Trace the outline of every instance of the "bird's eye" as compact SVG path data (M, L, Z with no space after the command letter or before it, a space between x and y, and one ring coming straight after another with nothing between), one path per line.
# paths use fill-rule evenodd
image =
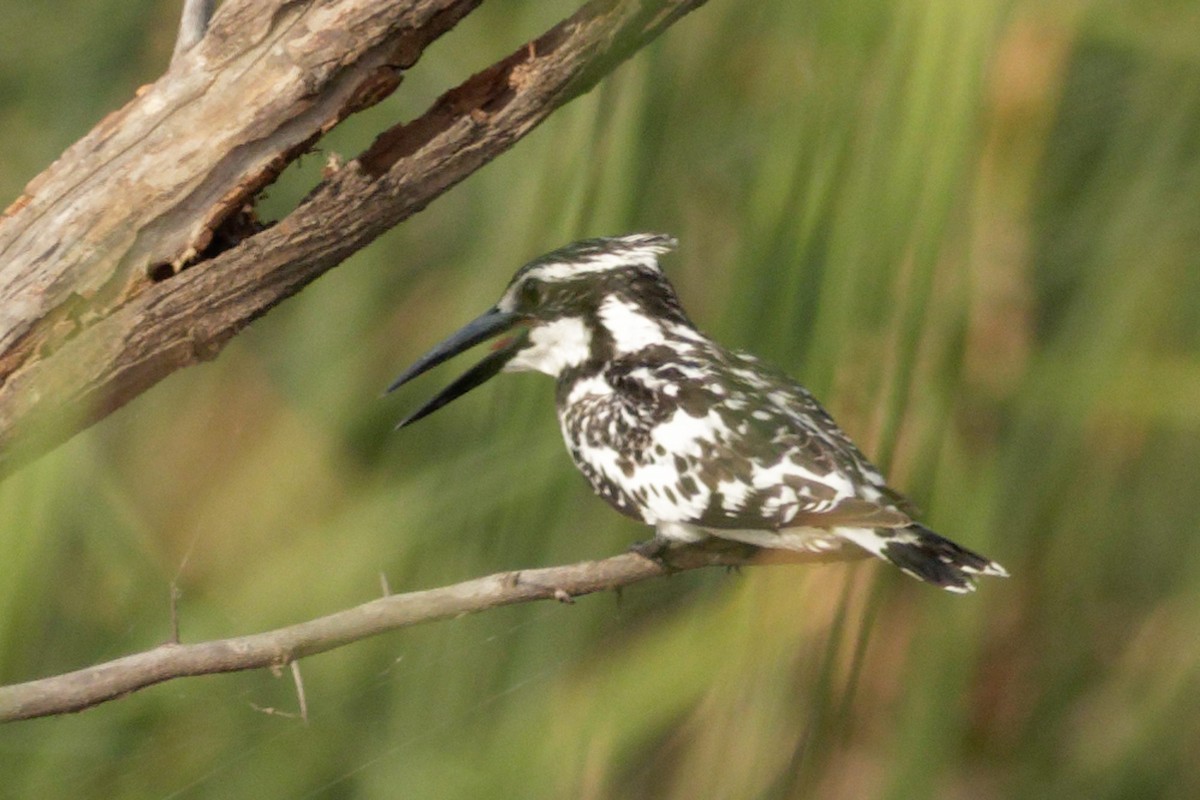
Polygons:
M537 307L541 303L542 288L540 282L533 280L527 280L520 288L519 296L522 306L529 308Z

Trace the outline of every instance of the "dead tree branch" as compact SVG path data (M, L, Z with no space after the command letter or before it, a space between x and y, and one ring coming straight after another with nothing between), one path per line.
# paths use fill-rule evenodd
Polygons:
M720 541L714 545L681 547L666 553L666 565L633 553L570 565L497 574L440 588L386 596L330 615L267 632L193 644L168 643L151 650L65 674L0 688L0 721L11 721L80 711L158 683L182 677L287 666L298 659L401 628L525 602L553 599L566 603L581 595L619 588L662 575L709 566L742 566L769 557L773 563L809 563L832 560L840 556L772 551L761 556L752 546Z
M174 62L169 72L64 153L0 216L0 476L73 435L180 368L213 357L236 332L513 145L557 108L593 87L605 74L704 0L593 0L560 24L442 96L422 117L382 132L371 147L328 177L290 215L263 231L252 217L253 200L283 169L342 119L391 93L428 45L474 8L480 0L225 0L201 41Z

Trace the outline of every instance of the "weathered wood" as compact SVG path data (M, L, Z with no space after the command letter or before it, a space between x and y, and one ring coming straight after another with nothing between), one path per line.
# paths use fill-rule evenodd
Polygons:
M188 265L209 244L215 228L276 176L292 157L353 111L389 93L426 44L477 4L478 0L432 0L403 4L339 0L305 2L232 0L213 21L209 37L136 98L102 122L31 183L0 223L0 377L6 377L32 351L53 348L98 316L146 288L151 267Z
M330 176L291 214L270 229L231 228L219 254L213 240L287 164L344 117L390 93L427 44L471 10L480 0L417 0L395 4L376 0L228 0L214 18L206 37L125 108L109 116L32 183L0 220L0 474L86 427L178 368L212 356L242 327L511 146L563 103L592 87L609 70L703 0L595 0L538 39L447 93L421 118L383 133L366 152Z

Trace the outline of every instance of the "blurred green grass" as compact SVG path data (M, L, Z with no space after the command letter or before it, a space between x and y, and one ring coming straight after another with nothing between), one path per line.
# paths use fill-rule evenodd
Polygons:
M1200 58L1200 17L1191 4L938 3L911 0L738 5L714 0L492 165L243 333L215 363L178 373L102 424L0 485L0 679L11 682L76 668L166 640L170 582L179 581L185 640L249 633L372 598L384 573L394 591L422 588L507 569L604 556L647 534L594 499L563 453L545 379L510 375L400 435L389 428L458 366L383 401L378 392L401 366L492 301L521 262L578 236L665 229L683 242L666 265L694 319L724 342L754 350L802 377L943 532L1002 561L1014 575L965 600L942 595L873 564L682 575L574 605L510 608L383 637L302 662L312 723L300 724L290 680L261 673L177 681L79 715L0 728L0 797L269 797L1188 798L1200 795L1200 535ZM173 2L19 3L0 1L0 188L7 197L141 83L153 80L170 55ZM322 147L353 156L382 120L411 117L442 90L539 31L564 9L513 2L485 5L410 72L396 97L339 130ZM270 191L263 212L283 215L316 180L324 155L315 153Z

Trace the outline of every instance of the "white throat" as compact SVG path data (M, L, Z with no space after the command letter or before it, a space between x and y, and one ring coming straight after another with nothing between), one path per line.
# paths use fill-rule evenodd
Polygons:
M504 366L504 372L537 371L556 377L566 368L581 365L590 355L591 335L583 320L577 317L567 317L533 327L529 333L529 344Z

